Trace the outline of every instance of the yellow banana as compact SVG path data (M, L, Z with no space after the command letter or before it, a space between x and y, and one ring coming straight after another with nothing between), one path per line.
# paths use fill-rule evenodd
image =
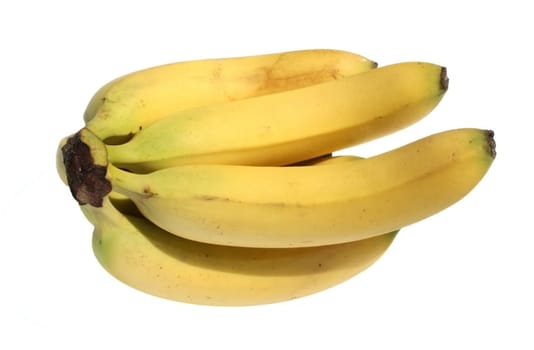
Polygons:
M133 134L171 113L205 105L230 101L299 88L360 73L376 67L376 63L360 55L338 50L317 49L233 58L211 59L174 63L155 67L132 73L114 80L97 91L87 106L84 117L87 127L101 139L111 143L122 142Z
M164 231L143 218L123 214L113 207L107 196L100 207L82 204L81 209L94 226L93 241L94 252L101 265L117 279L138 290L160 297L188 303L223 306L240 306L273 303L293 299L321 291L347 280L373 264L389 247L395 236L395 232L356 242L312 248L270 249L233 247L207 244L184 239Z
M293 90L215 105L206 106L177 113L160 120L139 132L128 142L118 145L108 145L108 154L110 161L117 166L137 172L148 172L177 165L205 163L253 165L285 165L311 158L376 138L403 128L417 121L426 115L438 104L447 88L446 68L427 63L408 62L383 67L342 79Z
M350 155L346 155L334 156L329 154L323 156L292 164L287 166L299 166L322 165L329 165L359 160L364 158ZM130 215L138 216L142 217L142 215L135 205L136 204L126 196L114 191L109 192L109 197L114 206L121 212L125 214ZM66 176L62 170L60 173L60 177L66 179ZM62 181L67 184L66 180Z
M439 212L461 199L476 186L491 165L495 155L495 145L492 131L476 129L456 129L434 134L388 152L365 159L322 166L265 167L205 164L177 166L145 174L132 174L108 164L107 181L111 182L114 190L132 199L144 216L165 230L189 239L216 244L255 247L296 247L315 246L359 240L399 229Z

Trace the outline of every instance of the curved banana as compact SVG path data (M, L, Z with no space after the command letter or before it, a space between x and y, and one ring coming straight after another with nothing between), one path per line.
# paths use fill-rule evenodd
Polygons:
M346 162L356 161L362 159L361 157L349 155L344 155L334 156L330 154L311 159L301 162L289 165L287 166L299 166L322 165L329 165L341 163ZM114 207L124 214L138 216L142 217L142 213L138 209L133 201L132 201L126 196L114 191L109 192L109 197ZM66 173L65 175L63 170L59 176L66 179ZM65 179L63 183L68 184Z
M109 142L120 142L159 119L164 118L169 114L195 107L235 100L299 88L345 77L360 73L376 67L376 63L360 55L344 51L336 50L317 49L233 58L209 59L175 63L154 67L129 74L111 81L96 92L87 106L84 117L87 127L100 138Z
M255 247L294 247L315 246L359 240L401 228L439 212L461 199L475 187L491 165L495 155L493 132L479 129L456 129L434 134L391 151L366 159L323 166L263 167L207 164L176 166L147 174L128 173L109 164L106 179L112 183L112 189L132 199L146 218L167 231L195 240L216 244Z
M123 214L113 207L107 196L100 207L81 205L83 212L94 225L93 242L94 253L101 264L109 273L126 284L141 291L164 298L188 303L223 306L240 306L273 303L293 299L321 291L347 280L373 264L389 247L395 236L395 232L356 242L312 248L270 249L231 247L201 243L178 237L162 230L143 218Z
M119 145L108 145L109 160L117 166L137 172L148 172L178 165L206 163L252 165L285 165L312 158L376 138L403 128L417 121L429 113L440 101L446 90L448 81L445 68L428 63L408 62L383 67L342 79L294 90L226 103L191 109L164 118L137 133L130 141Z

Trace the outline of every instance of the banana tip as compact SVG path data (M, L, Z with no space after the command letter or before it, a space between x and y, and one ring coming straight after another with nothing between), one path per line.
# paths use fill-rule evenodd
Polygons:
M493 130L486 130L486 137L487 141L488 153L494 160L495 158L497 153L496 152L496 143L494 137L495 134Z
M440 78L440 84L441 88L445 91L448 89L449 81L449 79L447 73L447 69L446 67L442 67L441 69Z

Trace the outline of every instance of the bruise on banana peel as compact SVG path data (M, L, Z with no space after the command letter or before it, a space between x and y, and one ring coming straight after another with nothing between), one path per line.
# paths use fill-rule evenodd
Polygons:
M100 150L99 140L86 129L83 129L72 136L68 138L66 144L61 148L68 184L72 195L80 205L88 204L95 207L102 207L103 203L103 198L110 193L112 189L111 182L106 178L107 166L105 158L99 157L105 149L103 145ZM95 153L98 158L95 159Z

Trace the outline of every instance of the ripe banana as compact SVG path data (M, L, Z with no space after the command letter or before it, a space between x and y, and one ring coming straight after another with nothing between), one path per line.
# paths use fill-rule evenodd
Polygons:
M342 79L293 90L215 105L206 106L177 113L162 119L137 133L130 141L119 145L108 145L108 154L110 161L117 166L137 172L148 172L177 165L207 163L253 165L285 165L308 159L376 138L408 126L425 116L439 103L447 88L446 68L427 63L408 62L383 67Z
M389 247L395 236L395 232L356 242L312 248L270 249L231 247L201 243L181 238L164 231L143 218L124 214L117 210L106 196L101 207L82 205L81 210L94 225L93 242L94 252L101 265L117 279L134 288L153 295L173 300L190 303L223 306L240 306L273 303L293 299L321 291L347 280L373 264Z
M287 166L298 166L321 165L329 165L360 160L364 158L350 155L346 155L334 156L330 155L326 155L301 162L289 165ZM142 217L142 214L135 205L136 204L126 196L114 191L109 192L109 197L114 206L121 212L125 214L131 215L138 216ZM60 177L64 178L65 174L60 174ZM63 183L67 184L66 179ZM63 170L61 172L65 173Z
M189 239L215 244L251 247L272 247L276 248L318 246L359 240L399 229L439 212L461 199L480 181L492 163L495 155L493 132L479 129L456 129L434 134L391 151L365 159L322 166L263 167L251 166L205 164L177 166L145 174L136 174L124 171L109 163L106 177L116 191L132 199L144 217L166 230Z
M344 155L334 156L330 154L329 154L289 165L287 166L298 166L321 165L328 165L354 161L364 159L360 157L351 155ZM127 196L111 190L109 197L114 206L121 212L128 215L138 216L142 217L142 213L138 209L133 201L131 201ZM67 184L66 176L62 170L60 173L60 177L65 179L63 182Z
M87 127L101 139L113 143L120 143L157 120L165 117L169 114L195 107L236 100L304 87L357 74L376 67L376 63L359 55L344 51L317 49L232 58L200 60L163 65L135 72L119 78L105 85L94 95L86 109L84 117Z

